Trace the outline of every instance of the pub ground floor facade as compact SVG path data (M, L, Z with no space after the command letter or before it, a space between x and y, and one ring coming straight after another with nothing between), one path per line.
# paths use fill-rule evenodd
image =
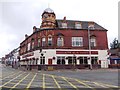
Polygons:
M96 68L108 68L108 63L109 63L107 59L107 50L91 50L91 55L88 53L90 53L89 50L84 50L68 49L43 49L41 53L40 50L33 51L20 56L20 63L21 67L27 69L27 70L31 69L30 70L34 69L39 70L49 70L66 69L82 69L89 68L89 67L91 64L93 69ZM91 56L91 62L90 60L89 56L90 58Z

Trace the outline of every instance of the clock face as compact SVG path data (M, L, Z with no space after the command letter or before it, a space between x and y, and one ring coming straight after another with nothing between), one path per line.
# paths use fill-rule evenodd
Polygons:
M49 16L46 14L44 14L43 17L46 18Z

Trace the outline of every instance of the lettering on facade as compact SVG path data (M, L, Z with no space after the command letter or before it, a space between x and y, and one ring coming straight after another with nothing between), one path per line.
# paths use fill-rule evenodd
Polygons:
M22 58L26 58L34 55L34 52L32 52L27 54L26 54L22 56Z
M89 51L56 51L56 54L89 54ZM98 54L98 51L91 51L91 54Z

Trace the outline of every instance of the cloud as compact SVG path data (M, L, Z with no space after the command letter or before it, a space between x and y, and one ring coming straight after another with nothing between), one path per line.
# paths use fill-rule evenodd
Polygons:
M25 0L9 0L9 2L7 2L4 0L3 1L1 0L0 5L0 42L2 42L2 44L0 44L0 48L1 52L0 53L0 57L8 53L15 48L17 48L19 45L24 39L24 35L26 34L30 35L32 33L32 29L34 25L38 27L40 27L41 21L41 15L43 12L48 6L48 4L50 4L50 8L53 9L56 14L58 20L59 19L63 19L64 15L65 17L66 15L67 19L77 20L88 21L94 21L98 23L100 25L108 29L108 36L109 44L118 34L117 35L118 27L117 23L118 17L117 11L118 13L117 6L118 2L114 0L58 0ZM113 33L114 30L114 35Z

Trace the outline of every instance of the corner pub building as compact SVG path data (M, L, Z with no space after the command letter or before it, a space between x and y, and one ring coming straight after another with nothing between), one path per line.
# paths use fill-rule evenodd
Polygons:
M90 63L90 66L91 64L93 68L107 68L108 66L107 53L108 48L107 35L107 30L103 28L103 27L92 21L86 21L70 20L66 20L66 16L62 19L56 19L56 16L53 10L49 8L46 8L42 14L42 22L39 29L35 25L33 28L33 32L29 37L26 33L25 38L25 40L24 41L20 43L20 61L21 67L26 68L39 70L45 70L51 67L56 70L57 69L81 69L88 68ZM89 43L91 48L90 50L89 48ZM88 34L88 30L90 30L89 32ZM90 62L90 58L91 56L91 60ZM90 38L89 37L90 34ZM90 43L89 42L90 39ZM91 51L91 55L90 53Z

